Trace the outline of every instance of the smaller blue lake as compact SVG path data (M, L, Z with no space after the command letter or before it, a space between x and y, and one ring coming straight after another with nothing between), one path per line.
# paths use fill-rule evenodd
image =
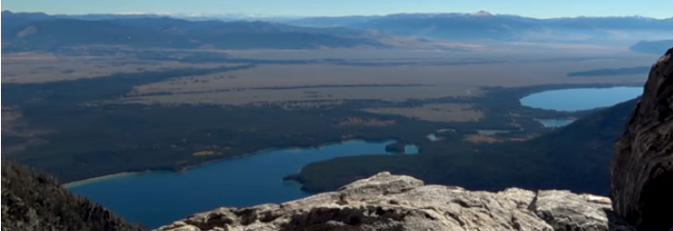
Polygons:
M553 128L562 127L571 124L575 120L563 119L534 119L540 123L545 127Z
M341 143L323 146L311 149L284 149L261 152L248 156L220 161L177 174L169 172L150 172L121 176L73 186L69 188L74 193L85 196L109 209L129 221L140 223L149 227L157 227L199 212L207 211L220 207L246 207L264 203L278 203L296 199L311 195L300 190L297 183L283 182L282 177L298 172L309 163L345 156L386 154L385 147L395 141L377 142L349 141ZM405 148L405 154L418 154L418 147L408 144Z
M446 128L442 128L444 129L440 129L435 132L439 133L452 132L453 132L457 131L454 129Z
M643 87L614 87L612 88L584 88L572 89L554 90L537 93L525 97L520 100L521 104L525 106L536 108L563 111L572 111L585 110L603 107L608 107L637 97L641 95L643 91Z
M419 153L419 149L418 146L410 144L406 145L405 144L404 150L404 154L417 154Z
M437 136L434 134L430 134L425 137L427 138L431 141L435 141L439 140Z
M508 133L512 131L506 130L477 130L478 134L489 135L494 135L502 133Z

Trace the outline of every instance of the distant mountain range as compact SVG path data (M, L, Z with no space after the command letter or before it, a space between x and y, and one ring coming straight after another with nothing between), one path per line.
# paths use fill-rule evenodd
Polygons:
M485 12L470 14L451 13L441 14L397 14L382 16L367 16L288 18L262 18L268 21L231 21L227 19L252 19L243 15L231 18L211 16L175 16L180 18L168 17L160 15L144 14L50 15L42 13L18 13L2 11L3 25L2 30L3 52L31 50L56 50L63 47L87 45L121 45L140 48L165 48L274 49L304 49L369 47L380 48L392 46L381 38L403 36L475 42L505 41L598 43L605 45L615 42L624 47L642 40L673 39L673 18L661 19L638 17L591 17L539 19L510 15L495 15ZM646 49L639 45L631 49L640 50ZM661 48L650 49L659 53ZM428 40L418 39L419 43Z
M267 15L253 14L235 13L213 14L174 13L160 13L138 12L129 12L100 14L88 14L74 15L58 14L50 15L40 12L13 12L6 10L2 13L11 13L25 15L31 15L44 18L50 17L55 18L90 20L123 19L132 18L155 18L168 17L193 21L213 20L230 21L284 21L301 19L306 17L294 16L283 16Z
M200 21L194 21L165 17L120 17L97 20L86 20L60 17L37 13L14 13L6 11L1 14L3 23L2 30L3 52L30 50L53 50L70 46L95 45L121 45L140 48L202 48L237 49L265 48L274 49L311 49L327 47L331 48L354 47L386 47L386 45L378 41L363 30L342 28L312 28L293 26L273 22L251 21L234 21L228 22L216 20Z
M494 15L484 11L472 14L452 13L426 14L397 14L382 16L316 17L287 21L286 23L299 26L328 27L338 26L343 27L378 30L395 34L418 35L447 39L466 39L529 40L571 40L608 39L618 37L630 38L629 33L637 40L661 37L673 38L673 18L665 19L659 19L640 17L586 17L542 19L530 18L513 15Z

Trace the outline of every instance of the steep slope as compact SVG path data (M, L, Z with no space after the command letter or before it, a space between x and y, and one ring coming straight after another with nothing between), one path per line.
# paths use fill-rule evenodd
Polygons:
M2 160L2 230L13 231L45 231L49 230L60 231L64 230L75 231L105 230L132 231L139 231L145 229L124 222L102 207L89 201L84 198L77 196L62 188L57 180L50 176L11 162Z
M653 67L645 87L645 92L640 102L630 118L625 132L616 144L616 155L611 168L612 177L611 186L611 195L613 199L615 210L621 214L640 229L647 230L666 230L673 229L673 49L670 49Z

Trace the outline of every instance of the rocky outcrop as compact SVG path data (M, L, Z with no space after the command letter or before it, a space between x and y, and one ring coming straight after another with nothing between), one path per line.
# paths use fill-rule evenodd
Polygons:
M641 101L629 120L626 131L616 144L616 155L611 167L611 195L614 209L628 221L633 224L641 230L673 230L673 56L673 49L671 49L653 66Z
M101 206L81 197L75 195L63 188L54 177L14 163L2 160L2 231L90 231L94 230L107 231L136 231L145 230L144 228L126 223Z
M536 192L514 188L499 192L470 191L457 187L437 185L426 185L420 180L408 176L392 175L386 171L371 177L354 182L333 192L322 193L302 199L281 204L266 204L244 209L222 208L212 211L198 214L158 229L162 231L185 231L230 230L234 231L309 230L411 230L570 230L633 230L611 211L611 203L608 198L589 195L579 195L564 191L553 190Z

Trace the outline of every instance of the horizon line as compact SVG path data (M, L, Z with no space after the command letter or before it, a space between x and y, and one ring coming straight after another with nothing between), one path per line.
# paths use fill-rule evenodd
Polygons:
M119 12L97 13L70 14L68 13L50 13L38 11L13 11L9 9L3 9L2 12L21 13L39 13L54 16L76 16L99 15L136 15L140 16L144 15L159 16L198 17L236 16L238 17L257 18L315 18L324 17L328 18L349 17L381 17L397 15L410 15L414 14L425 15L459 14L464 15L472 15L485 17L492 16L512 16L537 19L553 19L576 18L644 18L662 20L673 19L673 16L660 18L656 17L637 15L620 15L598 16L589 16L585 15L573 16L551 17L537 17L514 14L490 13L492 12L483 10L475 12L400 12L385 14L359 14L337 15L274 15L254 13L231 12L215 13L174 12L145 12L141 11L133 12ZM483 15L484 12L488 15Z

